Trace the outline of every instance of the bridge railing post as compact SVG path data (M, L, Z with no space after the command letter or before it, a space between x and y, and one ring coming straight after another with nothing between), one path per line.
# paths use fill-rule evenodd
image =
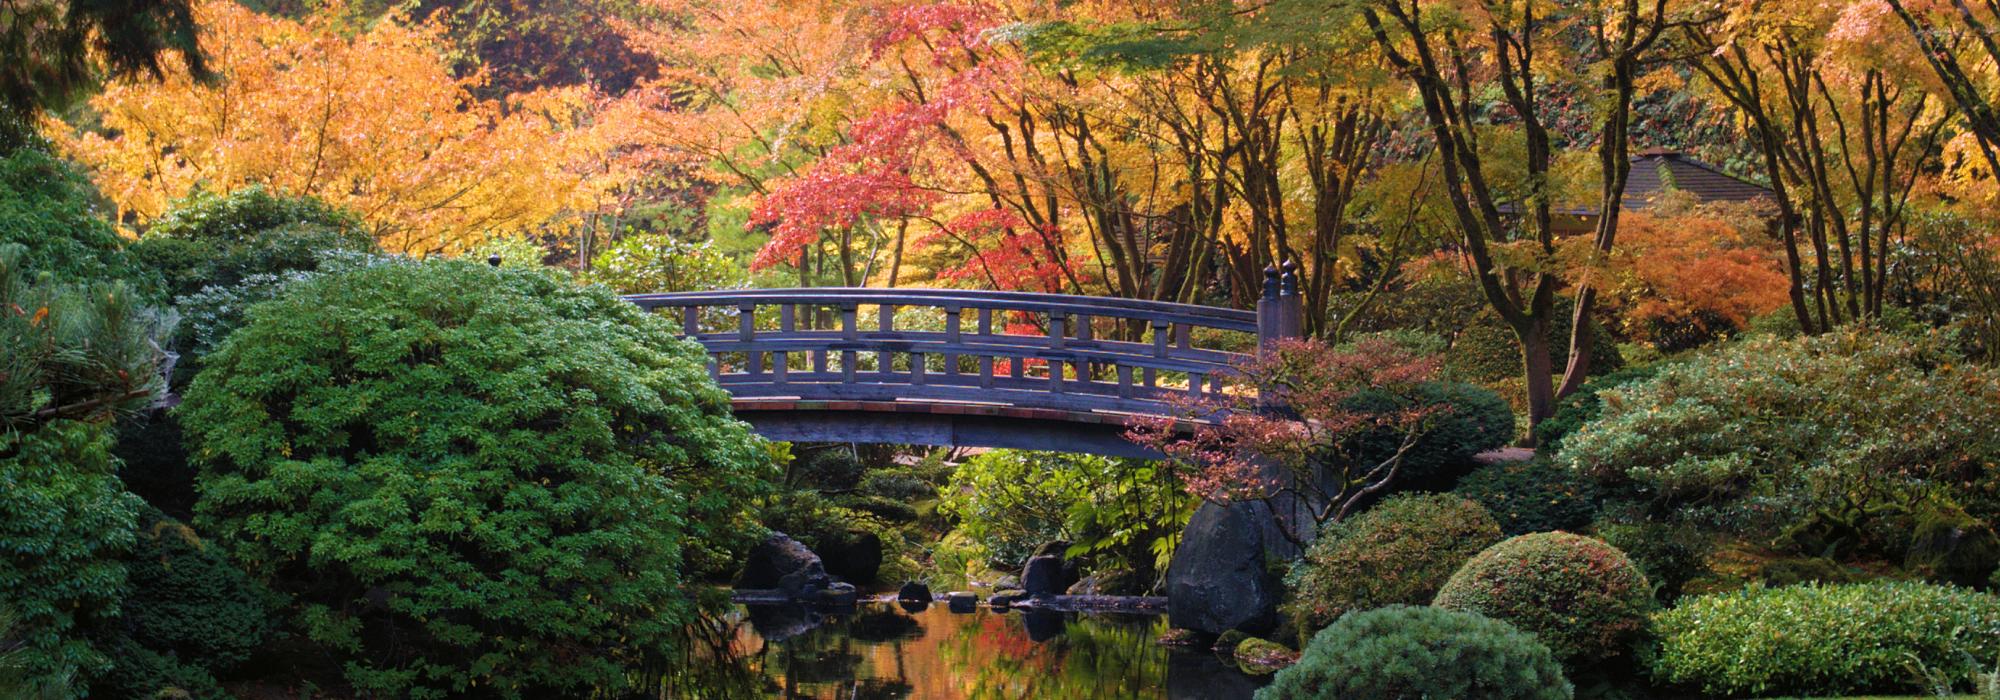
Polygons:
M1258 350L1261 355L1275 350L1280 341L1302 337L1304 316L1303 299L1299 291L1296 262L1286 261L1282 270L1276 266L1268 266L1264 272L1263 293L1257 305Z

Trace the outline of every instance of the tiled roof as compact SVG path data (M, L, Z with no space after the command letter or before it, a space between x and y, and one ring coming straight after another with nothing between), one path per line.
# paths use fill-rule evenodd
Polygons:
M1758 199L1773 199L1774 193L1767 188L1726 174L1708 164L1678 152L1662 149L1647 149L1632 157L1627 184L1622 201L1624 210L1642 210L1650 207L1657 195L1669 189L1688 192L1701 202L1746 202ZM1579 207L1571 210L1555 209L1555 215L1591 216L1596 214L1594 207ZM1509 202L1498 207L1503 215L1516 215L1520 210L1516 204Z
M1761 198L1770 199L1774 194L1767 188L1723 173L1712 166L1680 153L1661 149L1648 149L1633 157L1623 203L1625 210L1646 209L1656 195L1669 188L1688 192L1702 202L1746 202Z

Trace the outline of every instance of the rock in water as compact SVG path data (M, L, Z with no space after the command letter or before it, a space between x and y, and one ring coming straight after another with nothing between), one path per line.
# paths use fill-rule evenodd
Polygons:
M1031 595L1062 595L1075 580L1065 577L1065 563L1059 556L1049 555L1031 557L1024 567L1021 577L1023 588Z
M883 545L879 536L871 532L849 532L830 543L822 543L822 553L825 567L829 574L846 581L868 583L875 581L883 560Z
M843 582L834 582L825 589L818 592L816 603L824 607L840 609L852 608L858 603L858 591L854 585Z
M977 605L977 598L972 592L952 592L945 595L949 611L956 613L966 613L975 612Z
M752 550L741 573L734 584L737 589L768 589L777 590L794 600L808 600L830 585L831 581L819 556L797 541L779 532L773 532L767 539Z
M933 601L933 594L927 585L916 581L910 581L903 584L898 592L898 600L904 602L918 602L927 603Z
M1251 637L1241 640L1233 649L1233 655L1239 666L1245 673L1252 675L1270 675L1297 662L1300 654L1282 645L1260 638Z
M1268 632L1278 623L1276 609L1280 592L1279 584L1265 567L1260 518L1269 518L1268 510L1255 503L1242 503L1227 507L1205 502L1190 519L1168 571L1169 625L1216 635L1235 629L1258 635Z

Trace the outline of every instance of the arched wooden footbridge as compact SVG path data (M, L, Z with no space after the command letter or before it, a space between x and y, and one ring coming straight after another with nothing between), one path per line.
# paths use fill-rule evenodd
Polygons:
M1271 270L1257 312L1153 301L1050 294L942 289L880 288L747 289L625 296L639 307L675 314L686 334L707 348L712 375L732 394L736 414L769 438L791 441L871 442L1040 449L1128 456L1152 456L1121 436L1135 416L1175 416L1171 397L1212 395L1229 389L1226 380L1251 352L1298 333L1302 310L1293 277Z

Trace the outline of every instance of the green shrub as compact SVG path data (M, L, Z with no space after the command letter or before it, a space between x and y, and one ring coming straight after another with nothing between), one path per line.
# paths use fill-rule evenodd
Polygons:
M1595 528L1598 536L1627 555L1640 569L1654 587L1654 596L1661 601L1671 601L1679 597L1686 584L1710 573L1708 557L1715 547L1712 537L1700 529L1685 523L1641 520L1632 522L1599 522Z
M1595 484L1574 471L1556 466L1543 458L1529 461L1495 464L1480 468L1462 479L1454 493L1480 503L1490 514L1508 536L1548 531L1575 531L1587 528L1596 517L1598 510Z
M737 263L705 243L697 244L685 243L667 233L637 233L623 237L594 259L588 277L590 281L603 284L621 293L649 293L710 290L744 286L746 281Z
M132 543L137 499L123 490L116 476L108 423L119 414L145 405L159 388L159 317L137 304L124 283L82 285L24 278L25 247L14 244L0 244L0 603L14 619L9 637L24 685L63 693L73 682L87 682L108 665L105 655L83 635L117 612L126 569L119 557Z
M1607 391L1603 415L1565 439L1557 461L1592 476L1608 489L1644 497L1658 514L1671 513L1796 554L1888 558L1904 555L1920 504L1935 498L1976 498L1985 488L1962 488L1989 476L1989 465L2000 458L2000 370L1968 364L1929 340L1912 340L1863 327L1789 340L1759 338L1664 368L1652 379ZM1974 514L1988 519L1997 514L1990 502Z
M1507 444L1516 435L1513 409L1496 393L1474 385L1446 382L1430 382L1418 386L1412 399L1401 399L1379 391L1362 392L1350 400L1350 409L1385 413L1408 408L1413 404L1426 406L1440 404L1450 407L1432 420L1428 428L1406 454L1397 477L1398 490L1421 489L1447 490L1461 476L1477 466L1472 456ZM1375 464L1393 457L1402 446L1403 430L1381 429L1361 437L1348 448L1365 463Z
M110 437L105 426L75 421L61 421L42 425L35 432L0 431L0 599L16 617L15 637L20 645L18 660L30 682L69 677L84 681L106 669L110 660L82 634L118 614L121 588L126 579L126 568L119 556L132 545L138 499L120 490L110 452Z
M164 358L158 343L171 318L141 304L139 295L126 282L65 283L25 269L26 250L20 245L0 244L0 433L35 430L38 424L62 420L97 422L144 408L163 387L159 367Z
M1294 621L1304 638L1345 614L1395 604L1427 605L1453 573L1475 554L1502 539L1501 530L1484 508L1469 500L1451 495L1397 495L1358 515L1325 526L1287 580L1291 596L1284 610Z
M230 700L233 696L224 691L217 680L196 660L181 659L146 647L129 637L120 636L105 642L105 650L115 661L109 673L92 684L92 697L145 699L164 698L186 698L190 700Z
M1651 589L1643 573L1618 549L1595 539L1567 533L1538 533L1511 538L1483 551L1465 564L1441 589L1433 604L1443 608L1475 612L1509 623L1536 636L1567 663L1584 665L1624 655L1642 632L1652 605Z
M1295 664L1277 673L1271 685L1257 692L1257 700L1319 700L1335 698L1450 698L1456 700L1568 700L1574 692L1547 646L1508 625L1476 614L1401 605L1345 615L1314 637Z
M34 274L47 273L60 282L124 279L148 285L146 268L136 264L123 252L124 242L95 205L96 191L77 168L41 149L32 147L0 152L0 246L15 244L25 247L24 257L18 263Z
M756 531L741 507L770 472L768 450L730 414L727 396L707 378L700 347L676 338L671 325L596 288L579 288L548 272L495 269L466 261L388 263L320 276L250 310L248 324L219 345L190 387L179 412L201 470L196 525L284 598L304 634L346 658L347 680L364 693L433 698L477 687L507 697L595 688L613 693L638 671L662 662L696 605L686 588L697 573L723 567Z
M1981 585L2000 570L2000 537L1990 525L1957 508L1928 508L1921 511L1912 530L1905 566L1933 581L1969 586Z
M164 516L156 508L144 507L139 515L136 545L126 562L128 577L123 596L123 614L112 635L116 652L112 671L96 686L109 697L151 697L163 687L189 687L228 673L250 658L264 641L270 627L263 594L247 575L184 525Z
M1542 454L1555 454L1559 452L1566 437L1599 416L1602 410L1603 402L1599 395L1603 391L1649 379L1660 371L1657 364L1641 367L1625 368L1593 378L1581 385L1578 390L1559 401L1554 415L1535 426L1534 434L1537 446Z
M1652 623L1659 647L1648 660L1652 675L1660 682L1694 688L1708 694L1771 696L1785 694L1817 696L1924 690L1911 666L1918 663L1956 679L1968 678L1975 665L2000 655L2000 597L1957 588L1918 583L1880 581L1856 584L1752 588L1684 599L1678 607L1656 614Z
M1416 356L1442 356L1448 349L1448 341L1442 336L1425 330L1405 329L1398 328L1374 332L1354 334L1346 339L1336 348L1342 351L1354 351L1357 345L1371 339L1383 340Z
M137 258L164 275L167 293L176 298L194 293L211 286L231 286L248 277L318 269L320 259L330 251L365 254L378 251L358 217L312 198L281 195L259 185L221 195L200 190L180 201L150 226L143 237L130 249Z

